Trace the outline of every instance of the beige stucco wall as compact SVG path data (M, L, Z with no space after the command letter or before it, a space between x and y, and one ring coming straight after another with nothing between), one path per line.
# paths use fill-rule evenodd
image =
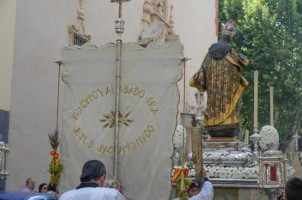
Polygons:
M186 73L185 81L183 78L178 84L181 96L181 101L179 105L179 111L183 113L183 95L185 95L185 102L191 105L195 105L195 97L194 95L197 91L197 89L191 87L187 84L195 72L197 72L200 67L204 57L209 48L212 43L217 42L216 29L216 11L215 4L218 2L214 0L209 1L207 0L192 0L188 1L178 0L174 0L175 4L177 3L181 6L175 6L174 12L178 14L174 17L176 22L175 27L176 32L180 35L181 40L184 45L184 55L191 60L187 61L185 69L186 69L185 75ZM185 94L184 91L184 81L185 83Z
M0 109L8 111L10 110L11 90L12 71L13 59L14 34L15 30L15 18L16 4L16 0L0 0L0 97Z
M55 129L56 122L57 85L58 67L53 61L60 60L60 49L68 43L67 25L77 23L77 10L79 6L79 1L73 0L56 1L50 0L18 0L17 4L16 19L16 31L14 49L14 59L9 137L10 152L8 166L11 173L7 180L6 190L19 190L24 186L26 178L31 177L36 181L36 190L40 183L49 182L49 176L47 169L51 158L49 154L51 150L47 135ZM174 13L175 29L185 47L185 55L193 59L188 64L188 71L196 71L200 65L201 59L207 50L208 46L216 40L215 29L215 1L201 0L170 0L174 5ZM117 17L117 5L104 0L90 0L84 2L86 33L91 35L93 43L98 46L110 42L115 42L116 38L114 27L114 21ZM126 22L125 27L125 32L122 37L124 43L137 41L138 36L141 31L140 27L141 23L143 0L133 0L123 4L123 17ZM60 92L63 98L64 91ZM61 124L59 119L59 128Z

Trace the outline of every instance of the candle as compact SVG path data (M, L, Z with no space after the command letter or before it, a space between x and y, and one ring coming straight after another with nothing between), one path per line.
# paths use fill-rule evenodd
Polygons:
M245 131L245 144L248 145L249 143L249 131L247 128Z
M192 153L192 131L193 131L192 127L187 127L187 137L188 143L187 141L188 147L188 152L189 154Z
M271 165L270 166L270 180L273 181L277 181L276 166L277 165L273 164Z
M258 127L258 72L256 69L254 72L254 128L257 129Z
M200 92L201 91L197 90L197 98L196 103L197 101L197 106L200 106L201 102L201 97Z
M274 88L272 87L270 87L270 125L273 126L274 126L274 122L273 115L274 111L273 113L273 98Z

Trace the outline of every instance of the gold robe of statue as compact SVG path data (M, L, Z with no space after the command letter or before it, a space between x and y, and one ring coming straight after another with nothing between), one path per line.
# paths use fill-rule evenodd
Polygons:
M201 67L198 72L194 75L190 81L190 86L195 87L201 91L206 91L208 96L206 113L205 114L204 126L212 126L223 125L238 124L240 121L239 117L235 111L235 107L244 89L248 84L247 80L241 75L242 68L248 65L249 60L237 55L234 50L234 49L229 46L229 50L222 53L223 55L221 59L213 58L213 53L208 52L204 59Z

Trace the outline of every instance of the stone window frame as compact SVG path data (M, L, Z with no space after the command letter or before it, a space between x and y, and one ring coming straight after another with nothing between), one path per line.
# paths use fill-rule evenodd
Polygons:
M82 45L87 42L90 42L91 40L91 36L89 35L82 34L79 32L79 28L78 30L74 25L70 25L68 28L69 41L68 44L69 46L76 45L81 46ZM82 42L80 45L79 44L75 44L75 41L78 40Z

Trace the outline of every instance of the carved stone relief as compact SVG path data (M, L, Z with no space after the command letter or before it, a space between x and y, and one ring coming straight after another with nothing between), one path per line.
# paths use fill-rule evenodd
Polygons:
M168 8L168 0L144 0L143 9L143 15L141 19L141 27L142 31L139 36L138 43L142 46L146 46L150 43L154 43L159 45L167 43L179 42L179 36L174 33L173 26L174 23L172 13L173 9L173 5L170 6L170 11ZM170 14L168 18L168 13Z
M78 10L77 11L78 16L77 25L69 25L68 28L69 41L68 44L71 45L75 45L75 38L79 40L84 43L87 42L89 42L91 40L91 36L86 34L85 33L84 21L85 19L85 13L83 7L83 1L85 0L79 0L79 4L80 6Z

